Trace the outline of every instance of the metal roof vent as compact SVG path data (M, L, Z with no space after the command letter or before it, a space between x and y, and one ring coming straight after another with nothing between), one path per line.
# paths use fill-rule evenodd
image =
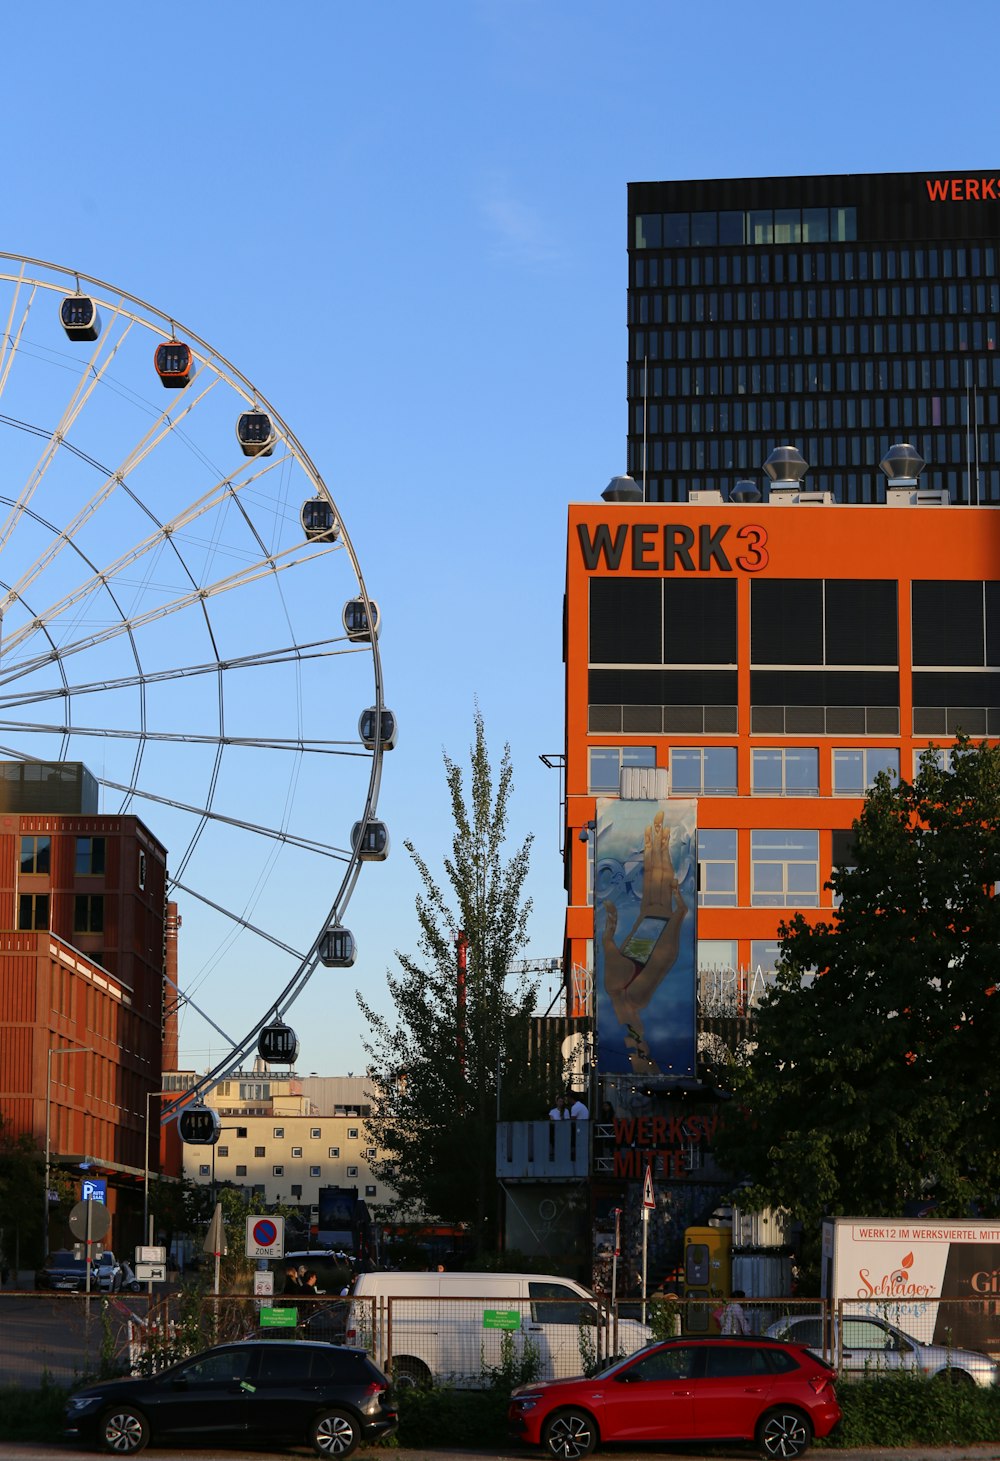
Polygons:
M746 504L760 502L763 497L759 486L754 479L740 479L734 483L729 494L731 502Z
M925 461L910 443L899 443L892 445L880 463L880 467L887 479L886 492L886 504L890 506L940 506L949 504L950 498L946 489L921 489L919 485L919 475L925 465Z
M763 464L763 469L772 482L774 489L798 489L810 467L796 447L792 446L775 447Z
M643 491L641 487L630 475L620 475L612 478L607 486L601 494L604 501L611 503L616 502L643 502Z
M897 443L890 448L880 463L880 468L893 486L902 486L915 487L919 476L925 464L924 460L910 443Z

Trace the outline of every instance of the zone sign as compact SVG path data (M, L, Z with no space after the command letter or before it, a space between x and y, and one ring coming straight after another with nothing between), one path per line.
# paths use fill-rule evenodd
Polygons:
M282 1257L284 1250L284 1218L280 1216L271 1216L260 1215L246 1217L246 1257L251 1258L269 1258Z

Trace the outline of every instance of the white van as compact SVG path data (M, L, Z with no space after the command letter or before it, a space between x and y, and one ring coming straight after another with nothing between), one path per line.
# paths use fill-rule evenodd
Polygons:
M538 1356L538 1379L560 1379L582 1374L590 1362L613 1353L630 1353L652 1340L650 1328L635 1320L621 1320L614 1334L608 1316L589 1291L567 1278L550 1275L485 1272L435 1272L405 1273L380 1271L359 1274L355 1281L345 1343L364 1345L382 1368L390 1368L398 1384L448 1383L470 1388L483 1385L491 1370Z

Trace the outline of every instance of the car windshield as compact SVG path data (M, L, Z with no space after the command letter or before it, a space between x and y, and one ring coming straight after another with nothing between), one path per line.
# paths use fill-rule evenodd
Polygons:
M76 1258L70 1251L52 1253L46 1261L47 1268L62 1268L83 1271L85 1267L85 1260Z

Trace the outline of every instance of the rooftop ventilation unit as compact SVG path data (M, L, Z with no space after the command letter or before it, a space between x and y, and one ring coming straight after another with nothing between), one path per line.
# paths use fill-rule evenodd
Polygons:
M631 477L627 475L620 475L612 478L601 495L604 501L610 503L626 503L630 502L639 503L644 500L643 491L640 485Z

